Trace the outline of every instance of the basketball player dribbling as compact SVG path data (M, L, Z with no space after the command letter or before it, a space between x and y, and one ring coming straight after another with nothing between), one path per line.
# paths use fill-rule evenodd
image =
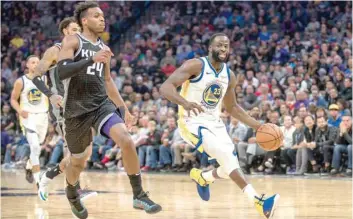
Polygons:
M104 136L112 138L121 148L125 170L128 174L133 192L133 208L142 209L149 213L156 213L161 210L161 206L155 203L148 197L148 193L144 192L142 188L141 181L140 166L136 150L133 142L124 123L124 119L129 126L134 118L129 112L114 83L110 75L110 59L113 54L107 46L99 39L99 35L103 33L105 28L104 14L96 2L82 2L77 5L74 14L77 21L82 30L82 34L78 34L70 36L65 36L62 42L62 48L59 53L58 64L58 73L60 80L63 80L65 91L65 96L63 101L65 130L64 134L67 142L70 153L70 161L66 169L66 179L67 183L66 192L73 214L80 219L88 217L88 211L79 198L78 190L80 185L78 180L88 156L89 156L90 146L92 140L91 127ZM125 110L125 116L123 116Z
M49 109L49 113L51 118L56 125L56 129L59 134L64 137L63 134L63 121L61 104L64 93L64 87L61 81L59 80L56 67L58 55L61 48L61 43L56 43L51 47L46 50L42 58L39 62L35 69L33 76L32 81L40 91L48 97L51 103L51 107ZM38 193L39 198L44 201L48 201L49 191L49 185L52 180L53 179L64 171L68 163L69 159L68 153L66 153L67 149L66 143L65 142L64 151L64 159L58 164L54 167L45 172L40 178ZM80 32L80 28L73 17L69 17L62 20L59 25L59 31L63 36L72 35ZM90 192L83 190L79 190L81 198L87 198L92 195L97 195L97 192ZM49 90L41 78L49 69Z
M36 67L38 65L39 59L37 56L33 55L28 57L26 63L27 73L15 81L13 90L11 96L11 104L18 114L22 131L26 138L30 146L30 157L27 162L26 171L26 179L29 183L33 183L33 177L37 185L39 185L40 169L39 157L41 149L40 145L44 142L48 127L48 98L42 94L32 82L30 78L32 78ZM41 76L44 86L47 80L46 76Z
M209 45L209 52L208 56L197 59L188 60L169 77L161 87L161 92L163 96L172 102L179 105L179 117L178 124L182 138L193 146L198 150L217 160L221 167L206 172L193 168L190 173L190 177L197 183L197 189L200 196L203 200L208 201L210 197L209 185L217 179L226 179L231 178L244 193L245 193L261 215L267 218L271 218L273 214L279 198L278 193L265 199L263 194L260 197L253 187L246 180L240 168L237 156L234 152L234 145L228 134L225 126L220 117L223 102L227 112L232 116L250 127L256 130L262 125L250 116L236 103L235 92L235 87L237 83L235 74L228 68L226 64L229 54L230 39L223 33L217 33L210 38ZM180 93L178 93L176 87L182 86Z

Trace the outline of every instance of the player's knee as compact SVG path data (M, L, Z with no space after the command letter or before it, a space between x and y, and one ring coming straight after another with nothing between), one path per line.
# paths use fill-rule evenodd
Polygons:
M133 141L130 135L127 132L121 135L122 136L120 140L117 142L116 142L119 147L123 150L129 149L131 148L135 148L134 145Z
M85 157L77 158L76 158L72 156L71 157L70 162L73 168L74 168L79 171L82 171L84 169L86 160Z

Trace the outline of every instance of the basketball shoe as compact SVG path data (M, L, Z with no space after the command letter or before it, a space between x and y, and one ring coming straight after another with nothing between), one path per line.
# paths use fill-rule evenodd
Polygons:
M134 197L133 202L133 207L136 209L145 210L146 213L152 214L157 213L162 210L162 207L158 204L155 203L148 197L149 193L147 192L142 191L137 197Z
M47 201L49 196L49 184L53 180L47 177L46 176L46 172L45 172L41 174L40 181L38 185L38 194L39 198L43 201ZM79 187L78 192L80 196L80 200L83 201L87 199L88 198L93 197L98 195L98 193L94 191L91 191L87 189L81 189L79 184Z
M255 207L260 214L262 216L267 219L272 218L273 215L277 205L277 203L280 197L278 194L276 194L272 196L265 199L264 198L265 195L264 194L259 197L255 196L254 203L255 201Z
M190 172L190 177L197 185L197 189L198 193L202 200L207 201L210 199L210 193L209 184L213 183L211 182L209 182L204 179L202 175L202 170L196 168L192 168Z
M88 212L80 198L79 192L80 188L79 182L77 182L75 186L71 185L68 184L66 188L66 195L69 201L73 215L80 219L84 219L88 218Z

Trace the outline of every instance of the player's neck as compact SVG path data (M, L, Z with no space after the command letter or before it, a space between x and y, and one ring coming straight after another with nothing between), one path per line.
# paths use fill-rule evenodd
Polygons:
M87 39L94 43L98 42L97 41L99 36L91 31L87 29L83 30L81 34Z
M32 76L35 76L33 74L35 73L33 72L28 72L26 75L27 77L32 78Z
M217 62L211 57L213 56L208 56L208 58L213 68L218 71L221 69L222 65L222 63L221 62Z

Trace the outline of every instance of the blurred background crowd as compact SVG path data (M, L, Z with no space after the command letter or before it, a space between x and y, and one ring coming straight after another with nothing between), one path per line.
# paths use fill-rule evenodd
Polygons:
M211 169L217 166L217 162L196 151L181 138L177 126L177 107L159 95L159 87L168 76L186 60L208 55L207 42L214 32L225 32L231 40L230 58L227 64L237 75L238 83L235 91L238 103L252 116L264 123L269 122L280 126L285 136L282 147L276 151L266 152L256 144L254 131L224 112L222 118L234 143L234 149L238 155L241 167L245 173L260 174L271 174L276 173L291 174L352 175L352 2L211 2L99 2L106 18L107 28L101 37L112 49L116 56L111 61L111 73L114 80L132 114L139 118L131 130L143 171L184 172L195 166L205 169ZM21 132L16 114L9 104L13 82L25 72L25 59L32 54L41 56L44 51L60 39L57 29L60 21L67 16L72 16L75 2L19 2L10 1L2 3L1 46L1 141L2 169L19 168L29 158L29 146ZM86 168L119 171L124 169L119 147L110 140L99 135L94 138L92 155ZM40 161L42 169L57 164L63 156L63 140L55 131L54 126L50 125L46 139L42 146Z

